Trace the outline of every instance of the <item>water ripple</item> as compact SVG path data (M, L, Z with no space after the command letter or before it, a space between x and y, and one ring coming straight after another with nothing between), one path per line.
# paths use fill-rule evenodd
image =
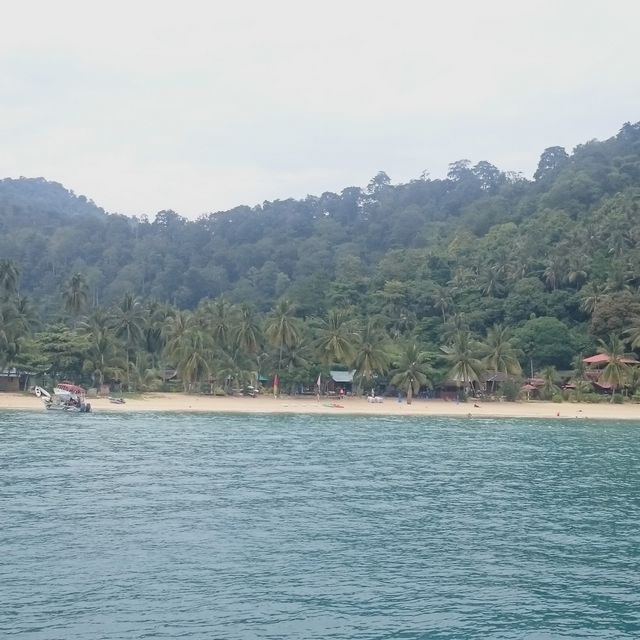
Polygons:
M0 636L40 639L223 638L272 639L635 638L640 637L640 448L638 425L626 423L515 421L307 416L125 415L60 416L9 412L0 415Z

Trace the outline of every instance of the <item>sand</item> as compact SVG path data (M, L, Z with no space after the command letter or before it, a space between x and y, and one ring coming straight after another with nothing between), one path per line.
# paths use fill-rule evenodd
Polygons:
M125 404L113 404L106 398L89 399L95 412L205 412L252 413L287 413L345 415L437 416L527 418L567 418L623 420L640 420L640 404L616 404L554 403L534 401L526 402L478 402L459 403L436 400L415 400L409 406L404 400L400 403L392 398L385 398L383 403L370 403L364 398L347 398L340 400L324 397L318 402L315 397L261 396L255 398L243 397L217 397L181 394L150 393L138 398L127 399ZM34 395L0 392L0 409L44 411L42 401Z

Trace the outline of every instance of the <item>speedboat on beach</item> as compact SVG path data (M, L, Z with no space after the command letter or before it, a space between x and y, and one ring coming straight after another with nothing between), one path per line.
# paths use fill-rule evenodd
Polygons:
M36 386L34 390L36 396L42 399L47 410L57 410L78 413L87 413L91 412L91 404L86 401L86 390L79 386L68 383L60 383L53 390L53 397L42 387Z

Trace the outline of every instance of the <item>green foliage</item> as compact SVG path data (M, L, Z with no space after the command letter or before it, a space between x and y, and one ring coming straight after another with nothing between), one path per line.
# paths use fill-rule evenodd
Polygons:
M508 401L513 402L519 399L522 384L521 380L517 379L512 380L507 380L501 384L500 389L501 394Z
M560 146L544 150L533 181L502 171L486 161L453 161L446 179L421 178L395 186L382 170L363 188L349 187L340 192L238 207L188 221L169 209L158 213L153 220L105 213L90 201L44 179L0 180L0 367L22 362L68 376L152 388L165 368L178 370L187 388L228 388L254 376L281 373L286 384L310 384L320 367L338 363L356 369L359 382L381 380L390 370L390 353L402 345L424 343L442 354L436 376L456 379L463 388L481 385L485 369L511 374L552 366L565 371L578 353L590 353L611 334L626 336L631 349L640 349L640 233L637 223L640 206L640 123L628 123L610 140L579 145L570 155ZM614 382L635 391L640 379Z
M550 317L542 317L529 320L520 328L516 330L514 343L524 352L525 364L531 359L536 367L546 364L565 369L570 365L571 360L576 352L576 341L572 332L566 324L556 318Z
M433 371L428 363L429 359L429 355L425 352L420 350L416 344L409 344L402 352L397 362L396 368L394 369L391 383L396 386L407 394L407 404L411 404L413 395L417 394L422 386L432 388L432 383L429 377Z

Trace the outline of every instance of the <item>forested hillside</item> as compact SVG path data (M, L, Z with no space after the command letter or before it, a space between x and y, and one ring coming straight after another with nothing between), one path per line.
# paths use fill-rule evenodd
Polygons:
M241 207L188 221L172 211L160 211L153 221L106 213L91 202L42 179L0 180L0 279L4 292L4 328L0 341L3 364L19 361L32 335L56 321L78 331L86 316L124 314L136 307L141 331L113 333L128 367L150 335L153 313L162 315L156 356L147 344L145 370L162 364L178 366L181 356L166 347L171 338L168 324L196 322L228 356L232 345L216 335L211 323L215 314L228 314L230 330L237 331L243 317L256 339L242 351L251 360L279 344L279 361L270 368L282 370L283 350L292 350L296 340L268 334L278 303L288 305L286 314L310 349L302 358L309 372L330 364L354 365L356 344L362 344L367 323L375 319L375 333L391 359L379 372L392 370L392 355L412 346L442 355L464 336L473 341L485 340L492 327L507 331L509 345L522 366L568 368L574 356L597 349L599 339L609 342L639 324L640 308L640 123L626 124L612 139L584 143L569 153L559 146L545 149L532 181L497 168L488 162L454 161L445 180L426 176L395 186L382 171L364 188L349 187L340 192ZM342 355L335 344L318 353L322 331L349 334L352 344ZM219 366L205 357L198 379ZM8 331L22 312L24 331Z

